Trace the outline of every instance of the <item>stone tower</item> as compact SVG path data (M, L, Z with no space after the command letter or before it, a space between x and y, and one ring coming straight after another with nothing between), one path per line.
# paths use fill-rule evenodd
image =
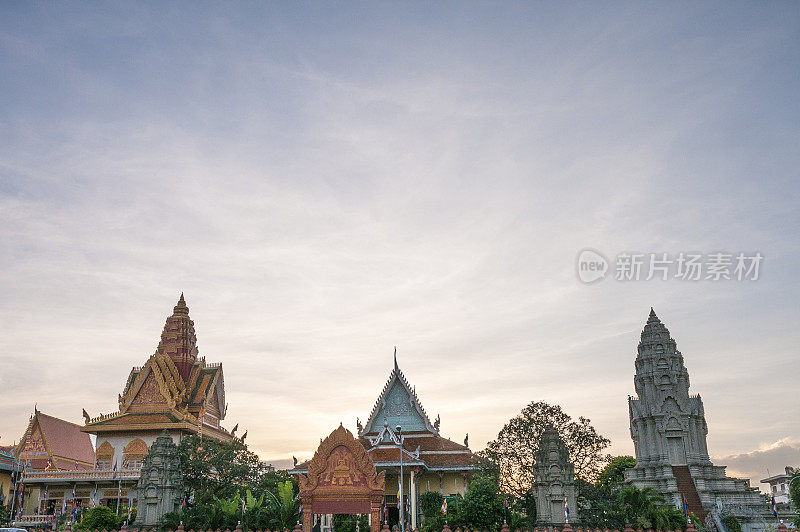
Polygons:
M542 526L551 526L562 525L566 522L565 509L565 498L568 503L570 511L570 519L574 521L577 516L573 513L577 511L574 475L574 467L569 458L569 454L565 444L555 429L549 427L541 436L535 459L534 473L537 516L537 525Z
M144 461L136 488L136 493L138 501L137 515L134 527L155 526L164 514L178 510L182 503L184 495L184 485L177 448L165 429L151 447Z
M635 448L636 466L626 471L626 479L640 488L651 487L682 510L685 501L690 511L702 519L708 517L721 530L720 516L736 515L745 531L763 530L765 523L763 515L767 509L756 489L750 487L748 480L726 477L724 466L716 466L710 461L706 438L708 432L702 399L697 395L689 395L689 377L683 358L668 330L651 309L647 322L641 334L635 365L636 370L634 381L637 398L629 397L630 429Z

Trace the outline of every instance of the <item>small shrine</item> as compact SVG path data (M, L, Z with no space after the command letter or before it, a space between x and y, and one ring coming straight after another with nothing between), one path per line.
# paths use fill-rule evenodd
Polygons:
M144 460L136 487L138 498L137 516L135 526L155 526L163 515L170 512L176 511L180 508L184 495L184 486L183 475L180 468L180 459L177 448L168 432L164 430L160 436L154 442Z
M537 525L542 526L560 526L568 522L568 510L577 511L575 482L574 475L574 467L570 460L568 451L557 430L550 428L543 432L536 455L534 470L534 485L537 514Z

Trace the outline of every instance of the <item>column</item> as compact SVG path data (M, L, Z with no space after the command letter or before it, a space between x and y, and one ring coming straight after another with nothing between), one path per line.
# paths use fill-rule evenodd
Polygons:
M311 532L313 525L313 504L311 498L302 499L303 509L303 532Z
M412 530L417 528L417 508L416 477L416 473L415 468L411 468L410 473L409 493L411 514L411 526Z

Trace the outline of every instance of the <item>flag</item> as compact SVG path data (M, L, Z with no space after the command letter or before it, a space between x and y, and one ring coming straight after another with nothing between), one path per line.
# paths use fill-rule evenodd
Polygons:
M300 502L299 507L299 517L302 522L303 510L303 506L302 502Z
M52 458L49 458L46 466L45 470L49 470L53 469L53 467Z
M112 479L116 479L117 473L117 462L115 459L113 466Z
M564 507L565 519L568 519L570 511L567 497L565 495L564 500Z
M74 485L73 487L72 494L72 498L74 502L76 498L76 485Z
M123 461L121 470L122 469L127 469L129 466L129 462L127 458L124 458Z
M444 513L445 517L447 513L447 499L445 498L444 497L441 509L443 515Z
M186 497L185 494L181 504L181 510L185 510L187 503Z
M687 501L685 495L682 495L683 504L684 514L687 518L690 516L689 506Z
M776 503L774 496L771 499L771 505L773 516L777 518L778 514L777 510Z
M388 523L388 507L385 503L385 501L384 500L383 506L384 522L387 523Z

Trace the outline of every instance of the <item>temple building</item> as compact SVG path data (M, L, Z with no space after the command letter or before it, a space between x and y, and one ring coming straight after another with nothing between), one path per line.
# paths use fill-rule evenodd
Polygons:
M626 471L626 479L640 488L652 487L679 508L683 508L684 499L693 514L724 531L720 518L730 515L737 517L745 532L763 530L766 526L765 515L770 511L756 488L749 487L749 480L727 477L724 466L714 465L710 459L706 439L708 430L702 400L699 395L689 395L689 377L683 358L668 330L652 309L642 333L635 364L636 372L634 381L637 398L629 397L630 429L635 448L636 466Z
M22 472L22 463L14 456L14 446L0 446L0 505L10 504L13 488L16 482L17 476Z
M24 464L24 478L16 486L17 500L15 504L15 514L21 498L24 515L42 515L56 506L63 507L64 490L44 490L44 484L37 481L43 476L72 476L79 471L88 471L94 467L95 459L94 449L89 435L81 432L79 425L46 414L35 408L24 435L14 450L14 454L19 461Z
M357 420L358 437L378 472L385 473L385 490L384 503L391 525L399 521L398 497L401 462L403 475L403 496L409 514L405 517L412 528L418 527L421 515L418 500L421 493L435 491L447 497L465 494L471 475L476 468L475 457L468 446L468 437L461 445L439 435L440 420L438 416L434 422L429 419L415 391L408 382L399 367L395 356L393 369L365 424ZM309 461L297 465L288 472L294 475L306 474ZM321 529L326 529L330 519L323 519Z
M185 435L202 433L203 437L224 441L230 440L233 436L220 426L226 410L222 364L207 364L204 358L199 358L195 331L183 293L171 315L167 319L155 352L142 367L133 367L118 400L119 408L117 412L92 418L84 411L86 423L80 430L97 435L97 469L111 469L115 466L138 470L149 447L163 430L167 430L177 445Z
M38 525L48 522L54 510L57 514L74 508L99 504L122 508L137 499L136 488L142 464L151 446L164 431L177 444L186 436L194 434L220 441L230 441L234 435L221 426L226 410L222 364L209 364L199 357L194 325L182 293L179 300L166 322L156 349L143 366L132 369L118 398L118 412L91 418L84 408L85 425L79 426L65 422L75 437L86 441L81 456L63 456L57 452L53 455L53 467L48 469L36 467L25 472L24 485L29 489L39 489L48 496L40 500L36 508L25 507L25 516L16 522L20 525ZM46 429L41 444L33 423L22 442L32 451L50 448ZM96 451L92 449L89 434L96 434Z

